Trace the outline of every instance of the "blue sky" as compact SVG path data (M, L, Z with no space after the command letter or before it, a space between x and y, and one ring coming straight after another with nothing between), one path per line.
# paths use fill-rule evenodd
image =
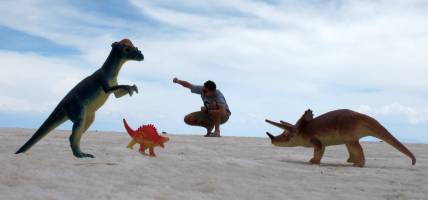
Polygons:
M1 1L0 6L0 57L2 72L0 76L0 127L14 127L37 128L61 99L75 84L101 66L110 50L110 44L123 38L130 38L145 54L145 62L126 62L119 77L120 84L137 84L141 91L138 95L116 99L112 96L103 108L98 111L92 130L105 130L124 131L120 120L125 117L134 127L143 123L155 123L162 131L185 134L202 134L205 130L184 125L182 116L198 109L202 104L199 97L172 83L172 78L176 77L198 84L210 79L214 80L227 99L233 114L229 122L222 129L224 135L264 137L264 131L280 133L277 129L264 123L265 118L295 122L305 109L311 108L316 115L339 108L348 108L365 113L376 118L399 139L408 142L428 143L428 115L428 84L427 80L428 18L428 2L421 0L398 1L324 0L264 0L152 1L133 0L125 1L105 1L26 0L20 1ZM66 123L59 128L70 129L72 124Z

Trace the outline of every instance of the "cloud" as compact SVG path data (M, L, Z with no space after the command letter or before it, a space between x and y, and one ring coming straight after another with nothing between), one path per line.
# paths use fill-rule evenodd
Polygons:
M357 110L364 113L371 114L379 116L392 117L403 118L408 121L412 124L424 124L428 123L428 107L412 108L414 107L402 105L398 103L393 103L391 104L382 106L377 108L373 108L372 106L366 105L360 105L355 109Z
M97 123L112 129L121 129L120 117L130 115L130 120L153 121L175 132L196 132L200 130L182 125L182 115L199 108L200 103L199 97L190 95L183 89L170 83L174 75L198 84L208 79L214 79L228 100L233 113L229 123L223 129L225 133L260 136L268 126L261 125L264 118L283 119L293 122L309 107L320 113L339 108L354 108L364 104L370 108L369 113L386 117L386 124L392 124L404 116L410 122L402 126L412 127L412 122L426 127L428 123L424 117L428 87L425 75L428 71L426 53L428 46L428 27L424 25L428 18L426 1L305 1L288 0L271 2L245 0L225 1L146 1L130 0L125 7L131 7L132 16L143 16L139 18L127 18L87 7L83 8L65 1L22 1L20 9L15 9L16 3L1 3L0 12L9 14L0 19L0 25L77 50L73 55L50 56L40 55L36 49L31 53L4 51L0 52L0 59L9 66L17 66L5 74L0 81L2 111L19 110L23 112L47 112L80 79L101 66L110 50L110 43L129 36L145 55L146 61L126 63L119 77L119 82L124 84L137 83L143 94L116 100L113 96L97 115ZM382 113L383 106L396 104L405 106L392 106ZM37 89L26 89L29 83ZM22 71L32 72L23 75Z
M0 80L0 89L1 93L0 100L0 111L21 112L49 112L52 107L65 95L64 90L68 90L83 78L88 71L80 69L75 67L79 62L63 60L63 59L50 58L32 53L20 53L8 51L0 51L0 60L2 60L2 77Z
M356 86L361 83L362 78L368 84L385 88L398 87L405 89L412 88L424 89L428 86L420 71L426 71L424 63L426 59L424 53L420 46L428 46L427 39L422 33L427 31L426 26L420 26L428 16L412 3L407 6L410 11L403 11L399 9L400 3L389 3L378 1L381 3L357 3L350 1L329 9L330 14L322 10L326 6L320 7L299 3L289 5L287 1L279 5L270 5L266 3L250 1L218 2L213 4L224 4L243 13L245 17L225 15L203 15L174 7L164 6L165 3L138 1L130 1L141 9L143 13L159 21L188 30L177 34L179 38L164 41L157 38L158 46L169 46L168 56L185 57L192 54L193 63L206 66L206 68L231 67L244 71L253 69L258 70L262 65L264 70L269 70L309 76L311 78L324 80L328 78L331 83L355 82ZM206 8L202 5L191 9ZM381 79L377 78L381 74L385 76ZM281 9L288 6L288 9ZM250 25L254 21L258 22ZM323 73L319 73L321 68ZM261 26L256 24L265 24Z

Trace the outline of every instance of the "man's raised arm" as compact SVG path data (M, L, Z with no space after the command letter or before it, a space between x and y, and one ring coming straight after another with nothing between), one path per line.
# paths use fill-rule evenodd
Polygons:
M183 80L179 80L178 78L174 78L173 81L173 83L180 84L180 85L189 89L191 89L192 85L192 84L188 82Z

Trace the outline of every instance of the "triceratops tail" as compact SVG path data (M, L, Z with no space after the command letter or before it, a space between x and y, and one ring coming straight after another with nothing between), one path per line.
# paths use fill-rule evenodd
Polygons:
M385 128L378 122L376 120L372 119L370 123L374 133L372 136L382 140L389 144L401 152L409 157L412 161L412 165L415 165L416 161L416 159L415 157L409 149L408 149L397 139Z
M22 153L27 151L28 150L35 144L39 141L51 131L57 127L68 119L65 113L59 105L55 109L40 127L28 141L14 154L17 154Z
M128 134L132 137L134 137L135 133L135 131L131 129L126 120L124 119L123 118L123 122L126 130Z

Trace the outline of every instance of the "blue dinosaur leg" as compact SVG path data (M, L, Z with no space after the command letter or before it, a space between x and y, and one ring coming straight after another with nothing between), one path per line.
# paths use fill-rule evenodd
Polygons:
M80 119L82 120L77 120L73 125L72 134L70 137L70 145L73 152L73 155L79 158L89 157L94 158L94 156L90 154L85 153L80 150L80 140L82 135L85 131L85 118Z
M94 156L90 154L84 153L80 150L80 140L82 135L89 127L92 123L95 117L94 113L87 114L85 107L77 98L73 98L68 105L67 110L70 119L73 123L72 133L69 139L71 148L74 156L78 158L82 158L87 157L94 158Z

